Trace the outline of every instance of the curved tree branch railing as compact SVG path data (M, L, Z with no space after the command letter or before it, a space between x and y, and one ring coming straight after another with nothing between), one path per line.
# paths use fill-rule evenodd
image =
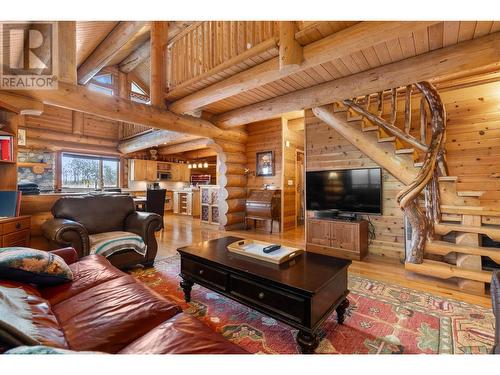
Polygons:
M422 263L424 254L426 240L432 238L434 224L439 222L441 217L439 187L438 180L439 176L447 174L445 155L444 150L446 115L444 106L436 89L428 82L421 82L413 85L422 93L420 113L421 120L420 131L420 140L410 135L412 85L405 86L405 112L404 131L395 126L396 118L396 110L398 89L391 89L391 121L387 122L381 116L381 112L376 115L369 111L369 100L365 99L366 109L355 100L344 100L344 104L373 123L392 135L425 153L425 157L422 167L415 180L398 193L397 200L400 207L404 212L412 227L412 238L411 245L406 254L406 262L415 263ZM431 135L429 144L425 145L427 124L425 103L427 104L430 114ZM425 201L425 214L421 209L418 199L423 190L424 191ZM383 93L378 93L379 107L383 98Z

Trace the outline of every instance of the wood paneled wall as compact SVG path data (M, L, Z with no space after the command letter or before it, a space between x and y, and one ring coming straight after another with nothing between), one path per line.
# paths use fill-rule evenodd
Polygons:
M169 46L169 57L171 58L169 80L172 87L204 73L236 56L260 43L277 35L278 31L277 22L273 21L207 21L196 23L173 40Z
M439 91L447 112L446 151L450 175L459 177L457 189L467 191L486 191L481 198L482 206L498 205L500 198L500 81L460 87L449 88ZM306 113L306 170L320 170L374 167L378 165L327 125L317 119L309 109ZM383 176L383 216L372 216L371 219L375 227L376 236L368 251L373 253L402 258L404 252L403 219L401 212L396 203L396 196L403 186L395 177L384 171ZM412 134L418 136L418 105L414 105L413 117L415 121L412 127ZM398 111L398 127L402 126L403 113ZM400 111L404 109L403 105L399 105Z
M306 171L377 167L377 164L360 151L332 128L315 117L311 110L306 110ZM375 228L376 235L375 240L369 245L369 252L394 257L402 257L404 252L404 241L403 218L402 213L396 202L396 195L403 186L394 176L384 171L383 176L383 216L370 216Z
M283 231L284 231L296 228L297 208L296 203L297 195L296 164L297 150L304 151L304 132L298 132L288 128L288 120L283 118L282 122L283 154L283 171L282 204L282 225ZM289 181L292 181L292 185L289 185Z
M247 167L251 172L248 177L247 188L262 188L264 184L272 184L277 188L281 188L282 184L282 151L283 139L281 118L259 122L247 125L246 129L248 133L247 148L246 147L247 161ZM275 172L274 176L264 177L255 176L256 168L256 152L274 151L274 166Z

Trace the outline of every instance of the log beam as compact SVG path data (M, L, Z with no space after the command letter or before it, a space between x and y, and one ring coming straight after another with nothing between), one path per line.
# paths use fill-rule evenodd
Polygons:
M279 56L237 74L178 100L171 104L170 109L177 113L186 113L227 98L286 77L291 74L299 72L318 65L350 54L384 41L407 35L436 23L419 21L415 22L373 22L362 22L303 47L303 63L293 68L280 70Z
M158 146L162 144L172 144L189 141L196 138L191 135L187 135L182 133L165 130L159 130L150 132L121 142L118 147L118 150L124 154L126 154L134 152L148 148Z
M101 70L116 54L141 28L147 24L143 21L121 21L97 47L83 63L78 70L78 83L83 85L89 82L91 78Z
M224 113L210 120L223 128L243 125L249 123L275 117L288 112L315 107L357 96L364 95L368 92L377 92L392 87L406 86L415 82L426 81L438 81L446 76L460 75L466 72L472 73L476 70L487 67L500 67L500 61L500 31L492 34L420 55L397 62L378 67L370 70L297 91Z
M279 21L279 69L283 71L290 68L293 69L297 69L303 61L303 48L297 41L295 38L295 34L297 29L295 21Z
M20 92L14 93L0 90L0 106L13 112L17 113L21 115L33 115L37 116L42 114L44 107L43 102L34 98L31 98L23 95L19 95Z
M187 142L180 143L173 145L169 145L162 147L158 150L160 155L165 155L174 154L207 148L211 141L206 138L198 138L200 139L191 140Z
M149 39L141 45L128 56L119 64L119 68L121 72L125 73L129 73L135 69L136 67L150 56L150 39Z
M18 96L26 101L34 102L35 98L39 103L43 103L82 112L93 114L107 119L147 126L155 128L179 132L200 137L217 138L233 141L244 142L247 137L246 133L241 131L229 131L221 129L205 120L189 116L177 115L169 111L160 109L152 106L117 97L95 92L83 86L78 86L59 83L59 88L55 90L27 90L22 93L28 96ZM3 95L17 96L18 95L0 91L0 100Z
M150 89L151 105L162 108L166 107L164 97L166 90L166 54L168 39L168 22L160 21L153 21L151 24L150 52L151 50Z

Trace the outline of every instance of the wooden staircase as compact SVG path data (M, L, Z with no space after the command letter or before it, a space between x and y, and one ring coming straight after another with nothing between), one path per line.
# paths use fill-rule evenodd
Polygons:
M423 259L406 259L405 268L412 273L431 277L443 281L447 287L451 287L476 294L485 294L485 285L491 281L491 272L482 269L481 257L488 257L496 263L500 265L500 249L481 246L481 235L485 235L496 241L500 241L500 207L482 201L484 190L459 190L459 176L448 176L443 152L440 160L436 160L434 176L438 203L435 216L427 215L428 220L434 221L429 227L423 250ZM424 97L408 86L335 103L331 106L326 106L312 109L316 116L331 126L354 145L406 185L410 185L421 173L431 142L429 114L432 110L424 101ZM430 208L423 190L419 196L419 206L424 212ZM397 119L398 105L404 108L404 117ZM415 118L419 120L418 126L413 126Z

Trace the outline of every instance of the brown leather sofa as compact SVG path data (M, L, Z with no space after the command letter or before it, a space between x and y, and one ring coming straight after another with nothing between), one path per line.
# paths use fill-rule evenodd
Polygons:
M104 257L96 255L87 256L79 260L75 250L71 248L66 248L52 251L62 257L69 264L75 278L72 282L49 287L37 288L28 284L0 280L0 286L23 288L29 295L28 301L32 311L33 320L38 335L37 339L43 345L78 351L96 351L108 353L135 354L246 354L245 350L233 344L192 316L182 313L181 308L172 301L165 299L131 276L115 268ZM0 339L0 347L8 348Z
M496 321L495 326L496 327L495 332L495 345L493 349L493 354L500 354L500 271L495 271L492 276L491 291L492 302L492 306Z
M162 228L162 218L158 215L153 213L137 212L133 200L130 196L78 196L76 197L64 197L55 202L51 210L54 218L43 223L42 228L43 233L53 248L69 246L75 248L80 258L89 255L90 249L89 235L117 231L131 232L141 236L147 246L145 257L131 249L112 254L108 259L116 267L123 268L139 264L149 266L153 264L157 251L157 242L154 233Z

